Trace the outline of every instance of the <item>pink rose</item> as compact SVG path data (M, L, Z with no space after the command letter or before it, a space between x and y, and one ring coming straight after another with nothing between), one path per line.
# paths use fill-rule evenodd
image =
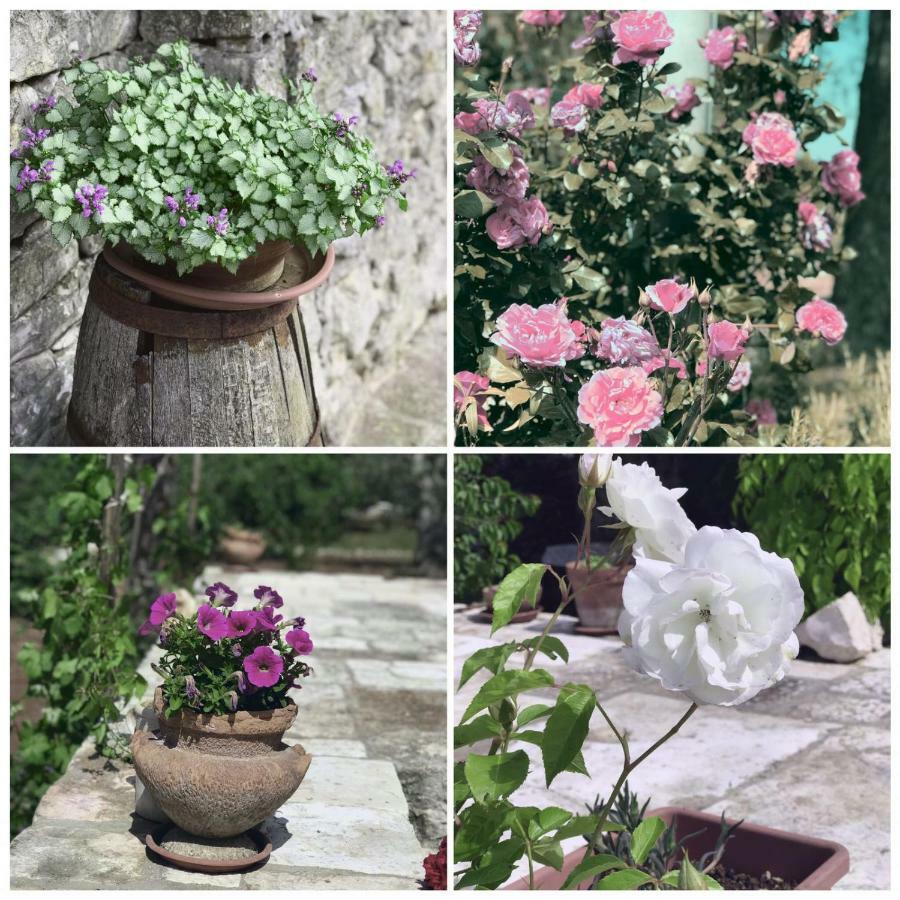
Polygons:
M563 99L552 107L550 116L552 125L558 128L563 128L568 136L586 130L588 123L588 110L584 105L576 101Z
M755 417L758 425L774 425L778 423L777 414L773 404L768 398L751 399L746 405L745 409L747 413Z
M701 102L694 85L690 83L686 83L679 88L673 85L666 87L663 92L666 96L672 97L675 101L675 105L667 115L670 120L677 121L692 111L695 107L699 106Z
M844 207L851 207L867 197L860 189L861 185L861 175L858 168L859 160L858 154L852 150L847 149L839 152L823 167L820 180L823 187L828 193L838 196L841 203Z
M489 380L485 377L472 372L463 370L454 374L454 387L453 398L456 409L460 414L465 409L469 402L469 398L475 398L478 426L486 429L490 426L484 407L484 399L481 393L489 388Z
M773 100L777 108L781 108L786 102L787 98L785 91L781 89L779 89L774 92L773 96Z
M656 363L661 355L660 347L655 337L648 331L633 321L621 316L617 318L608 318L602 322L595 352L598 357L614 365L641 366L648 374L658 367Z
M454 10L454 28L465 33L475 33L480 27L483 20L483 13L479 10Z
M815 336L820 336L830 346L835 345L841 341L846 331L847 325L845 317L835 305L819 297L815 297L796 311L796 321L800 330L809 332Z
M675 33L669 25L665 15L661 12L639 11L623 11L618 19L611 24L611 29L617 48L612 60L614 66L634 61L642 66L653 65L662 53L671 43Z
M567 361L584 356L585 349L580 340L584 335L583 323L569 321L566 312L566 303L562 302L545 304L536 308L525 304L513 304L496 319L496 330L490 337L491 342L501 347L511 356L518 357L522 362L537 368L564 366Z
M454 119L455 126L468 134L475 136L488 130L505 131L515 137L520 137L522 132L534 124L534 114L529 103L523 97L510 94L505 105L502 101L481 99L474 101L475 110L471 113L461 112Z
M566 14L566 10L533 10L521 12L520 20L524 23L532 26L546 28L558 26L564 21Z
M711 29L705 37L698 42L704 50L706 59L714 66L725 70L732 66L734 62L733 58L735 51L743 51L747 49L747 41L744 35L735 31L730 25L720 29Z
M682 284L674 279L664 279L644 288L649 299L651 308L674 315L682 311L695 295L693 288L689 285Z
M508 200L521 200L525 197L530 181L530 173L522 158L522 152L518 145L509 143L514 158L505 173L495 168L481 155L476 156L474 166L467 175L466 180L467 185L502 203Z
M552 89L548 87L541 88L529 87L508 92L507 103L515 96L520 97L531 104L538 106L548 106L551 99Z
M808 250L826 250L830 248L833 236L831 223L826 215L818 210L815 204L805 201L798 203L798 216L800 220L799 235L802 245Z
M481 55L481 49L477 40L472 36L457 31L454 37L454 59L457 64L463 66L474 66L479 62Z
M663 411L662 397L653 387L646 373L639 367L613 368L597 372L581 388L578 395L577 417L580 422L592 428L597 445L603 447L636 446L640 443L640 434L660 425Z
M603 84L582 83L574 86L564 95L563 101L572 101L581 104L591 110L599 108L603 103L603 98L602 96L604 88Z
M683 381L687 376L687 371L686 366L683 361L674 356L670 356L667 367L664 355L659 355L643 367L645 372L650 373L654 372L661 368L675 369L675 373L678 379Z
M742 360L737 363L726 388L732 392L738 392L749 385L752 373L752 368L749 360Z
M486 220L486 232L501 250L520 247L526 244L533 246L537 244L543 234L548 234L553 230L545 208L539 197L534 196L529 199L504 203Z
M779 113L767 112L754 117L744 130L742 139L750 148L753 154L754 161L760 164L781 165L793 168L800 145L792 123Z
M794 62L805 56L810 52L812 45L812 31L809 29L804 29L796 34L792 40L789 47L789 59Z
M612 37L610 26L611 22L621 14L618 10L603 10L602 15L592 11L582 18L583 28L584 33L572 42L571 47L576 50L583 49L598 43L610 41Z
M710 358L731 361L738 360L744 351L744 345L749 337L749 332L729 321L712 322L708 327L709 338L707 350Z

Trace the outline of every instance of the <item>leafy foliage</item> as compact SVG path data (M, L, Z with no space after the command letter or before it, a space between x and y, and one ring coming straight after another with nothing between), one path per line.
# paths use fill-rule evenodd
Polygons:
M804 590L807 616L849 590L856 594L872 620L880 619L889 628L890 598L890 456L885 454L795 455L766 454L741 457L738 489L734 501L735 511L759 537L765 547L792 560ZM786 510L798 511L797 515L785 515Z
M721 13L719 25L732 25L747 42L728 68L713 68L708 80L691 79L691 86L712 101L715 119L709 132L691 126L692 112L673 114L676 100L665 91L678 85L676 63L613 65L614 44L601 38L569 58L550 57L558 46L546 30L516 27L511 13L485 12L482 67L460 71L455 112L471 113L476 103L506 102L515 91L550 86L547 104L534 103L535 125L520 132L488 127L476 135L456 132L455 310L456 370L477 372L492 383L481 395L491 427L478 427L460 417L460 443L583 446L592 436L575 415L577 391L603 364L591 353L550 370L522 364L488 342L500 315L516 302L537 306L568 297L568 316L592 329L611 316L642 317L638 301L642 287L664 278L695 279L701 290L711 285L714 316L744 325L751 333L746 356L754 369L752 399L772 402L780 422L788 422L801 394L801 376L820 360L819 342L800 333L794 313L814 295L800 280L823 272L836 274L854 252L835 239L826 246L806 246L799 236L798 201L808 200L832 223L840 224L844 213L820 183L821 167L804 152L792 166L770 164L754 175L743 132L755 115L776 110L793 124L802 147L844 124L839 112L815 96L822 77L814 45L838 39L838 31L808 26L811 51L797 55L793 48L802 26L785 21L770 30L759 11ZM643 444L774 444L785 439L785 427L759 422L744 409L752 392L741 383L726 389L732 371L711 380L697 372L706 332L697 303L681 315L671 355L687 365L685 380L656 372L664 407L662 425L643 434ZM496 212L497 204L466 181L482 156L500 173L510 171L514 153L522 156L530 172L530 189L546 207L553 230L532 244L501 250L485 229L486 217ZM574 131L552 126L550 111L574 85L603 84L603 105L591 113L586 129ZM657 316L651 327L666 348L666 316ZM497 62L510 51L515 57L497 70Z
M291 85L291 103L207 77L191 57L186 42L161 45L152 60L132 59L126 72L106 71L87 59L63 74L74 87L75 105L64 97L40 109L36 125L50 134L11 163L11 185L22 185L28 168L42 174L16 193L19 208L33 208L53 224L53 236L63 245L92 233L102 234L112 245L124 240L152 263L176 262L179 275L212 261L232 271L264 242L282 239L305 243L311 253L324 252L335 239L370 230L381 222L389 198L407 208L401 180L376 159L371 142L356 133L346 119L321 114L313 101L311 80ZM105 203L81 212L79 192L85 186L101 185L109 191ZM228 227L219 225L223 209Z
M454 497L455 548L454 553L454 594L456 602L470 602L480 599L482 589L496 584L505 572L519 562L509 549L509 545L521 531L521 518L536 513L540 503L539 498L516 493L504 478L485 475L482 470L483 460L475 455L460 455L455 458ZM500 610L505 609L501 596ZM495 597L494 610L498 609Z

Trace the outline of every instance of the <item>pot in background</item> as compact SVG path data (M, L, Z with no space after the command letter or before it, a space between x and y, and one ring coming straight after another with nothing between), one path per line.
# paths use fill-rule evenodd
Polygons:
M615 567L593 568L589 570L583 563L579 565L573 561L566 563L566 575L575 592L575 603L580 622L579 628L594 634L618 634L618 620L623 608L622 591L625 579L633 564L629 562Z
M219 549L227 562L237 565L251 565L259 560L265 552L266 544L262 535L258 532L239 528L232 526L225 526L219 542Z
M537 617L542 595L542 588L539 585L534 605L523 602L516 614L512 618L509 624L521 623L531 621ZM484 607L478 616L481 621L493 621L493 599L498 589L498 585L482 588L482 598Z

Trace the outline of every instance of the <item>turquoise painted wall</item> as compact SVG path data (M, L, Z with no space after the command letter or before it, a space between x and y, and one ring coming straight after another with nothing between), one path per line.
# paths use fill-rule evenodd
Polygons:
M816 160L827 160L844 147L838 134L848 146L853 146L859 115L859 88L863 73L868 40L869 11L855 11L839 24L839 41L819 45L818 50L826 76L819 89L820 99L835 106L846 118L846 123L842 131L832 135L824 135L807 147Z

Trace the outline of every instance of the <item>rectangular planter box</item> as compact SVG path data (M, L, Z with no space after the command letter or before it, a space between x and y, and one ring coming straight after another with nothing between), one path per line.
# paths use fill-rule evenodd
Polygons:
M749 875L759 876L768 871L774 875L797 883L797 890L828 890L849 872L849 853L842 844L744 822L726 847L725 861L728 866ZM650 811L647 816L659 816L668 824L675 824L678 836L703 831L689 839L685 845L691 858L695 859L714 848L719 831L720 816L685 808L666 807ZM542 890L559 890L567 876L583 858L585 850L581 848L566 855L561 873L546 866L535 872L535 886ZM524 878L505 886L503 890L528 890L528 879ZM587 879L577 889L589 889L592 879Z

